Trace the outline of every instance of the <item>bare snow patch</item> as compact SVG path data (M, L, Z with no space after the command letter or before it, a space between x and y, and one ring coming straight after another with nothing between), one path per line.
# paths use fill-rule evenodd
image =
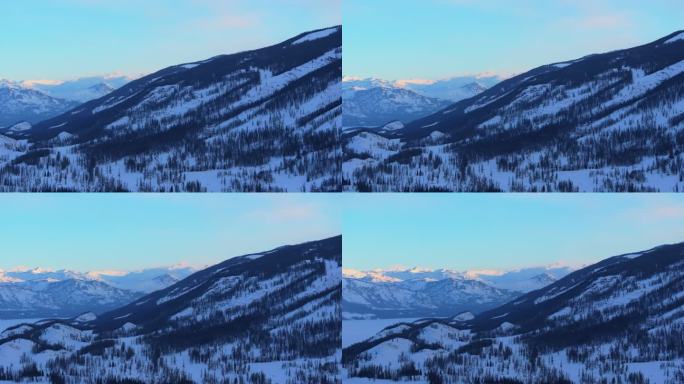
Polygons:
M404 128L404 124L399 121L394 121L387 124L383 127L383 130L390 131L398 130Z
M22 132L28 130L32 128L31 124L27 122L21 122L19 123L14 125L7 130L10 132Z
M466 321L474 319L474 315L470 312L463 312L454 317L454 320L459 321Z
M665 41L665 44L673 43L677 41L681 41L684 40L684 32L683 32Z
M83 314L82 314L74 319L74 321L79 322L87 322L95 320L98 317L92 312L88 312Z
M319 39L324 38L337 32L339 28L335 27L331 28L311 33L310 33L295 41L291 44L294 45L300 44L302 43Z

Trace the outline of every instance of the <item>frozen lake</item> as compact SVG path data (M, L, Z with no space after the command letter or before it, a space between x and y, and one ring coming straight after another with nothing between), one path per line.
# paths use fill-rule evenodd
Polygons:
M418 319L416 318L400 318L398 319L386 319L364 320L343 320L342 325L342 344L343 348L369 338L388 326L402 322L412 322Z

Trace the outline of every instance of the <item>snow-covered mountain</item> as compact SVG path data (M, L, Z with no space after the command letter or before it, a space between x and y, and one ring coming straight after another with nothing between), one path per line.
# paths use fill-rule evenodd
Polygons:
M168 287L193 273L194 269L187 267L172 267L168 268L155 268L132 272L115 271L105 272L89 272L83 273L75 271L21 268L9 271L0 271L0 319L13 318L29 318L48 317L65 318L85 312L102 313L129 303L147 293Z
M530 267L507 271L498 271L494 270L490 271L469 271L465 273L466 277L476 279L498 288L511 290L525 293L542 288L556 281L577 269L572 267L557 264L543 267Z
M353 79L345 78L342 84L343 90L343 125L344 129L363 127L380 127L392 121L399 121L406 123L431 114L449 105L449 101L424 96L410 90L399 87L392 83L377 79Z
M504 305L476 315L458 316L448 319L428 319L391 326L370 339L345 349L343 355L347 372L361 383L367 378L380 378L400 381L463 382L532 383L542 382L569 383L613 382L638 383L676 383L684 376L684 299L684 243L613 257L574 272L543 288L526 294Z
M404 80L396 82L397 86L413 91L423 96L456 102L469 98L481 93L497 84L504 79L497 75L482 74L471 76L461 76L440 80L433 81L419 80Z
M346 318L400 318L438 316L450 316L457 312L468 310L478 312L494 307L517 297L519 293L496 288L475 280L448 278L439 280L423 279L381 282L362 279L343 278L343 308Z
M103 97L83 104L61 115L41 122L22 132L0 132L9 137L28 140L30 147L26 152L9 161L0 164L0 190L23 191L337 191L341 189L340 170L342 157L340 139L341 117L341 26L305 33L270 47L173 66L133 81Z
M86 273L87 277L105 282L111 286L134 291L148 293L162 289L174 284L194 273L197 269L184 265L175 265L177 266L166 267L150 268L137 271L95 271Z
M119 75L108 75L106 76L97 76L87 77L66 81L25 81L21 83L26 87L40 91L43 93L56 98L73 101L81 103L100 98L123 86L133 80L131 77Z
M684 187L684 143L681 138L684 125L684 33L680 31L643 46L584 57L576 60L546 65L506 80L471 98L456 103L434 114L410 123L400 129L380 133L363 130L346 134L343 174L347 190L402 191L678 191Z
M26 87L19 83L7 80L0 79L0 130L8 128L18 123L23 122L35 123L55 116L61 114L79 104L78 103L50 96L39 91Z
M90 311L100 313L110 310L130 302L142 296L142 293L117 288L100 281L77 279L53 280L38 280L17 282L4 280L0 284L0 318L36 318L47 317L64 318Z
M446 107L454 102L473 97L498 83L502 79L496 76L467 76L435 81L402 80L393 82L375 78L367 78L347 77L343 78L343 126L345 130L364 127L378 129L393 121L398 121L405 124L432 114Z
M51 320L13 326L0 334L0 380L16 381L30 377L34 380L87 383L243 383L339 383L341 350L341 312L340 308L342 247L341 235L330 239L279 248L266 252L233 258L198 272L171 286L143 297L128 305L99 316L88 314L69 320Z
M564 267L556 267L544 268L540 267L508 271L473 271L461 272L445 269L432 270L419 268L363 271L345 269L343 281L343 310L346 318L402 318L435 316L446 317L465 311L476 313L499 306L527 292L544 287L569 273L572 269Z

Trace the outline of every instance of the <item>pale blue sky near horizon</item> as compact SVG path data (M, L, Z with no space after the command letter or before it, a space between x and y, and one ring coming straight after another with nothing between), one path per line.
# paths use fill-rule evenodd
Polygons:
M229 258L250 253L266 251L279 246L321 239L341 234L341 214L337 202L330 194L239 194L185 194L181 195L135 194L0 194L0 269L9 270L20 266L83 271L102 270L133 270L184 263L197 267L215 264Z
M577 58L590 54L626 48L647 43L684 28L684 2L680 0L656 0L647 2L638 0L518 0L513 2L505 0L345 0L342 4L344 19L344 76L375 77L391 80L412 79L427 79L434 80L462 75L489 72L505 76L524 72L538 66Z
M150 73L172 65L201 60L217 55L259 48L278 43L306 31L341 24L341 0L116 0L23 0L1 2L0 46L3 53L3 60L0 64L0 77L12 80L67 80L81 77L118 73L133 76Z
M648 249L659 245L684 241L684 196L676 194L390 194L357 195L344 195L343 236L343 268L363 270L386 269L394 266L455 269L460 271L487 269L506 270L559 263L575 267L591 264L611 256Z

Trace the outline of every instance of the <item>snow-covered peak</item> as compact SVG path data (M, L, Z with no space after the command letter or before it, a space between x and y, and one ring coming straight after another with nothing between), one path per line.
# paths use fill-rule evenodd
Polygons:
M343 271L343 277L354 278L362 278L368 275L366 273L358 270L346 268L343 268L342 273Z
M425 80L421 79L401 80L395 82L395 85L401 88L411 90L419 94L430 97L447 100L455 102L474 96L490 88L503 80L502 76L490 74L480 74L469 76L460 76L439 80Z
M399 266L386 269L377 269L369 271L346 270L344 278L362 279L372 282L399 282L420 281L425 282L445 280L468 280L480 282L495 288L518 292L527 292L541 288L554 282L575 270L574 268L557 265L550 266L524 268L513 270L505 270L487 269L463 271L464 272L448 269L434 269L417 267L409 268Z
M11 279L15 282L45 282L50 283L73 280L84 281L95 281L105 283L110 286L129 291L147 293L167 287L195 272L197 270L185 264L179 264L169 267L150 268L137 271L106 270L83 272L64 270L55 270L37 267L33 268L27 267L18 267L1 274L8 283ZM66 138L72 137L69 133L60 137Z
M109 74L111 75L96 76L80 78L66 81L32 80L21 82L24 87L36 90L53 97L83 103L106 95L130 82L134 78L119 74Z
M319 31L310 33L296 40L291 44L295 45L319 39L324 38L333 34L339 31L340 27L334 27Z
M9 126L15 124L19 121L25 121L36 123L64 112L77 105L73 102L50 96L38 90L26 87L16 82L8 80L0 80L0 117L0 126Z
M0 79L0 88L15 89L20 89L23 87L18 83L10 80L4 79Z
M343 277L348 278L357 279L361 279L372 282L398 282L402 280L386 275L381 272L375 271L369 271L365 272L352 269L343 269Z
M680 33L665 41L665 44L673 43L675 42L684 40L684 32L680 32Z
M15 283L22 282L23 280L9 276L6 275L4 271L0 270L0 283Z
M343 80L342 86L344 90L352 90L356 91L367 90L373 88L397 88L392 82L377 78L364 78L349 76L342 79Z

